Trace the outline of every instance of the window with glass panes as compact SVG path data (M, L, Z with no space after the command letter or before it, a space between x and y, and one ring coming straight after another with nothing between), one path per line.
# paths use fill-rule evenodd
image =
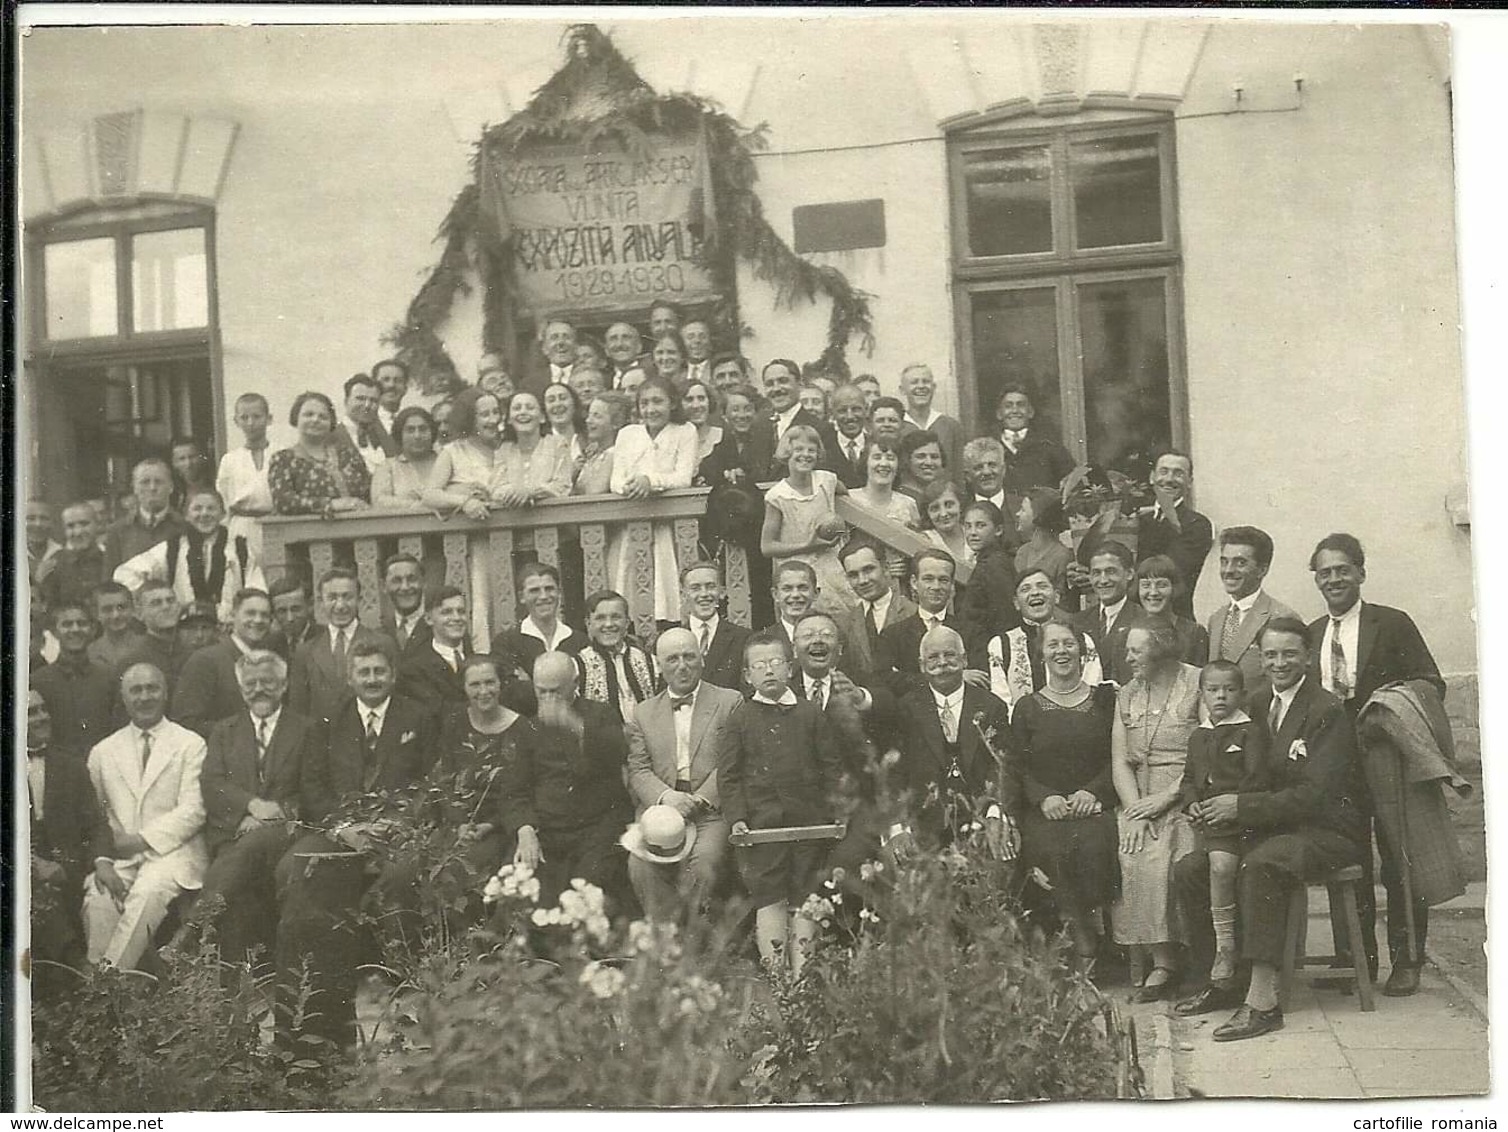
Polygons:
M993 432L1001 391L1018 385L1030 392L1036 412L1034 426L1059 436L1075 458L1140 476L1158 447L1186 445L1187 425L1181 342L1181 310L1172 123L1164 114L1108 121L1093 113L1059 126L1017 119L960 130L950 135L955 291L965 408L975 433Z
M75 211L29 227L26 302L28 317L27 388L32 420L34 490L47 499L108 498L128 485L130 466L143 455L165 452L171 437L190 434L211 450L216 438L213 210L207 206L145 199L116 206Z

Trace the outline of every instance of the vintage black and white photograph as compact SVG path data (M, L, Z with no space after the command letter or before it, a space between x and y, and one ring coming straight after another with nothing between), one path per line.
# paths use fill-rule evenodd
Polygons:
M15 843L18 1105L53 1112L493 1110L1206 1098L1472 1097L1488 1092L1487 859L1458 233L1451 28L1427 21L1045 11L541 10L155 25L32 21L20 38L18 128L17 566Z

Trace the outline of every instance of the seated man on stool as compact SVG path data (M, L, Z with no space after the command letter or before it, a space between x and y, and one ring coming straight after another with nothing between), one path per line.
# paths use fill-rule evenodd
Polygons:
M727 860L729 825L720 812L717 769L727 719L743 699L738 692L703 681L703 658L696 637L689 629L677 628L663 632L656 643L656 659L668 687L639 706L633 721L627 724L629 786L640 812L639 835L625 834L630 880L648 918L663 922L703 913ZM674 863L655 862L656 848L643 840L656 834L655 823L666 819L647 811L669 807L680 815L694 841L684 859Z
M136 968L174 899L201 886L207 859L203 836L205 813L199 780L207 746L199 735L165 718L167 680L157 666L139 662L127 668L121 678L121 694L131 722L93 747L88 759L89 777L108 823L109 837L97 848L93 874L85 886L84 917L88 960L124 969Z
M1294 886L1324 878L1336 869L1359 863L1367 841L1365 812L1358 803L1354 732L1343 707L1310 673L1311 653L1306 626L1295 618L1269 620L1259 639L1265 672L1272 685L1253 696L1250 712L1270 752L1270 790L1218 795L1189 807L1192 816L1215 832L1253 830L1250 850L1244 854L1238 888L1239 935L1242 955L1251 965L1250 988L1232 1018L1213 1032L1216 1041L1242 1040L1283 1028L1278 992L1289 898ZM1193 922L1208 923L1208 857L1194 851L1176 865L1180 893ZM1183 1016L1235 1006L1240 989L1233 981L1212 984L1174 1009Z

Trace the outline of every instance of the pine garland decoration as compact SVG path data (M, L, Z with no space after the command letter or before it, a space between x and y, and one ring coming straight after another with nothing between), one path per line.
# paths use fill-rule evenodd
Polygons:
M814 265L794 253L769 224L754 186L758 178L752 153L767 147L766 126L746 129L710 101L688 93L656 94L604 32L592 24L578 24L565 32L566 62L536 93L528 106L503 124L486 127L472 154L473 181L458 193L435 239L444 243L440 258L410 304L404 321L385 336L422 379L436 368L456 372L437 334L458 295L469 294L468 269L478 270L484 290L484 346L504 352L510 343L516 304L508 246L499 242L481 207L479 176L486 163L535 144L619 145L635 159L650 155L655 135L689 136L704 129L709 152L716 224L709 224L705 207L698 232L702 239L702 265L712 274L723 297L712 317L722 335L738 339L749 333L738 317L735 297L737 260L750 263L755 278L774 287L777 306L786 309L827 296L832 302L825 350L812 365L836 377L848 377L847 346L856 337L865 356L874 350L870 296L852 285L838 268Z

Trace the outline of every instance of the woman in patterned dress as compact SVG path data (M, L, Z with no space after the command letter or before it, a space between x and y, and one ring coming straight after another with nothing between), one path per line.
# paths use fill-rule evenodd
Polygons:
M333 403L324 394L312 391L301 394L294 402L288 419L299 435L295 445L275 453L268 459L268 480L276 514L312 514L328 516L368 508L371 476L355 445L338 445L332 437L337 420Z

